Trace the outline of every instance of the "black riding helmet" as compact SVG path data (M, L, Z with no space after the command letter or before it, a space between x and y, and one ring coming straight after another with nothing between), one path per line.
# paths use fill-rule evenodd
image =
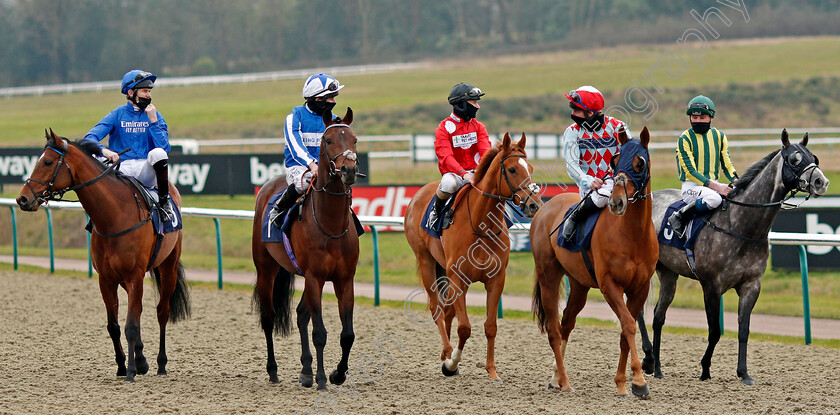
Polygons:
M471 84L465 83L457 83L452 89L449 95L448 100L449 104L453 106L470 100L480 100L483 95L486 95L480 89Z

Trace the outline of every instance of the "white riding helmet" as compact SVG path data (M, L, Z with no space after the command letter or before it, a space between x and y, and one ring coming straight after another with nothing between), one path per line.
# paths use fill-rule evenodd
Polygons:
M304 84L302 94L304 99L317 98L317 97L328 98L338 95L338 91L344 87L340 82L331 76L321 73L309 77Z

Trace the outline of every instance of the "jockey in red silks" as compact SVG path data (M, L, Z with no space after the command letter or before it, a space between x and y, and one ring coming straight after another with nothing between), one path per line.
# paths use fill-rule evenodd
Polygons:
M577 184L582 201L566 220L562 233L563 238L570 240L578 223L596 211L606 206L613 187L613 179L607 175L612 157L616 154L619 148L618 137L620 131L626 131L627 137L631 138L629 130L624 122L603 114L604 98L600 91L592 86L581 86L565 95L569 100L572 111L571 117L574 122L564 132L563 150L567 171L571 179Z
M446 200L467 184L474 184L473 179L474 170L477 166L479 160L491 147L488 133L484 125L475 118L480 106L478 102L484 94L479 88L467 83L458 83L452 89L448 98L448 103L454 107L451 114L441 122L435 132L435 150L438 160L439 171L443 175L435 195L434 207L429 216L428 227L433 228L437 221Z

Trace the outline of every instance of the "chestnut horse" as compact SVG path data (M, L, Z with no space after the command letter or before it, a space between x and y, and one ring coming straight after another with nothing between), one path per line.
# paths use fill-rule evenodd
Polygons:
M524 134L518 143L511 144L510 136L506 134L503 141L483 155L474 174L475 185L469 187L455 208L451 227L443 231L441 239L434 238L421 229L422 217L440 182L429 183L415 194L408 206L405 217L405 234L418 262L418 270L429 300L429 306L443 342L441 357L443 375L450 376L456 374L465 344L471 333L464 296L469 285L478 281L484 283L487 293L487 317L484 327L488 344L485 368L492 380L502 381L497 373L494 355L498 303L503 290L510 249L508 231L503 217L505 201L517 201L526 216L532 217L542 204L538 194L538 187L532 180L531 174L533 169L526 161L525 147L526 139ZM450 342L452 319L458 314L458 349L454 351Z
M619 135L620 153L613 157L615 183L608 205L611 214L602 214L595 226L588 253L596 275L591 276L582 254L557 246L554 231L560 227L566 211L581 199L577 195L568 193L556 196L546 203L531 223L530 238L536 273L533 300L533 310L537 317L541 331L546 332L555 358L554 374L547 387L568 391L572 390L564 365L565 349L577 315L583 309L590 288L599 288L607 302L618 317L621 325L620 356L615 382L620 396L628 395L626 385L626 367L628 350L631 354L632 394L645 399L649 394L635 345L635 320L646 300L650 282L658 256L658 243L651 218L650 178L648 145L649 135L646 127L638 139L629 140L624 130ZM560 323L559 318L559 288L564 274L569 276L570 294Z
M155 255L156 236L147 206L140 202L143 198L139 191L124 178L114 173L116 165L108 167L93 157L102 151L96 143L84 141L72 142L62 137L57 137L50 129L45 149L16 202L23 211L36 211L41 204L51 200L60 200L66 191L74 191L92 223L91 254L93 265L99 275L99 284L107 315L107 330L113 342L118 369L117 376L125 376L125 381L134 382L135 375L148 373L149 365L144 355L140 329L144 276L150 269L160 297L157 307L157 317L160 328L160 344L157 359L159 375L166 375L167 356L165 349L165 334L167 322L176 322L190 316L190 304L188 287L180 261L182 234L180 230L165 234ZM128 309L125 330L128 349L128 364L121 344L118 317L119 300L117 290L120 285L126 290L128 297ZM175 187L170 185L171 201L180 207L180 195Z
M328 110L323 117L326 129L322 137L317 174L304 201L300 220L295 220L291 227L290 245L305 280L304 292L297 309L297 324L300 334L302 351L300 360L303 366L299 378L299 384L311 388L313 381L312 362L307 329L311 317L313 324L312 339L317 353L317 372L315 378L319 391L327 388L323 360L323 352L328 337L323 321L321 299L323 287L326 281L332 281L337 298L342 328L340 336L342 356L337 368L330 375L330 382L339 385L345 382L349 355L355 336L353 329L354 281L359 252L358 235L351 214L351 186L355 183L357 172L356 137L349 127L353 120L353 112L349 107L343 119L334 119ZM254 307L260 311L260 321L267 343L267 370L271 383L279 383L272 333L288 335L291 324L291 302L294 291L294 277L298 272L281 242L262 242L262 221L270 198L286 187L286 176L278 176L266 183L257 194L252 240L252 253L257 272L257 278L253 299Z

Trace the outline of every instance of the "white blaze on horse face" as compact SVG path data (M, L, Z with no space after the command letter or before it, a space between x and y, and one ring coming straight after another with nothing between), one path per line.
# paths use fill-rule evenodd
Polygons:
M524 158L519 158L518 162L525 170L526 174L530 179L530 172L528 166L528 164Z

